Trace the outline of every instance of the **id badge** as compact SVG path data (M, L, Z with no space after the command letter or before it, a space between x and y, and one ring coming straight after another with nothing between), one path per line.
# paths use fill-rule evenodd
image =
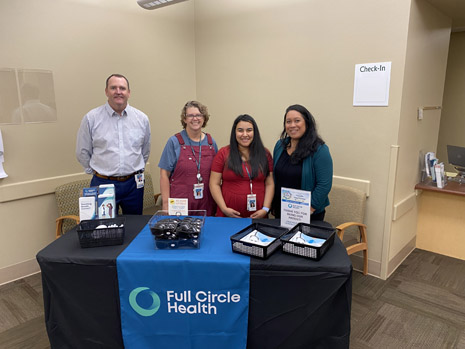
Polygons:
M247 210L250 211L256 211L257 209L256 204L257 206L256 198L256 194L248 194L247 197Z
M144 173L138 173L140 174L135 174L135 182L136 180L137 189L143 188L144 186L144 180L145 178Z
M193 190L194 192L194 199L203 199L204 185L204 183L200 183L198 184L194 184Z

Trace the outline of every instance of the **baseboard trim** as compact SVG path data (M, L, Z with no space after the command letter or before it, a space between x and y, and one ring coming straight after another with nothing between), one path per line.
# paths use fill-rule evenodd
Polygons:
M380 277L381 268L381 264L379 262L368 259L368 274L375 277ZM362 253L361 255L354 254L349 256L352 262L353 268L355 270L359 272L363 272L363 257Z
M398 253L388 262L387 273L387 279L394 272L413 251L416 247L416 236L410 240L402 250Z
M29 260L0 269L0 286L4 284L9 283L14 281L36 273L40 272L40 268L38 263L36 258Z

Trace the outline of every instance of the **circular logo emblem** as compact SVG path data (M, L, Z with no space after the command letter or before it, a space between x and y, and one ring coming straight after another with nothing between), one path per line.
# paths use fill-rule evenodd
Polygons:
M138 287L131 291L129 298L129 302L131 306L138 314L142 316L147 317L154 315L158 311L160 307L160 299L158 295L147 287ZM137 297L139 293L144 292L142 291L147 291L150 296L151 296L153 301L151 306L148 308L144 308L140 306L137 302Z

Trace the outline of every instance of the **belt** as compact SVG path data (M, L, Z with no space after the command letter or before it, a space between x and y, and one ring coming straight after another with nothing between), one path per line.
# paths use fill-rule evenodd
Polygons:
M102 175L97 172L94 171L94 175L100 178L114 181L118 181L122 182L127 180L137 174L145 172L143 171L145 170L140 170L125 176L108 176Z

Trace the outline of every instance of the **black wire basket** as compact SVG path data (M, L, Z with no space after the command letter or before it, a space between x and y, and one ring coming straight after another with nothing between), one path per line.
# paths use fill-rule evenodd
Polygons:
M120 245L124 243L125 229L125 217L115 217L117 218L105 219L85 220L81 221L77 229L77 232L81 248L98 247L103 246Z
M232 251L238 253L263 259L267 258L281 246L280 237L284 234L288 232L288 229L283 227L270 225L262 223L253 223L232 236L231 237ZM255 241L247 238L256 231L269 238L269 243L260 242L258 236Z
M288 233L281 237L283 252L304 257L315 260L320 260L322 257L333 244L336 232L337 231L333 228L324 227L305 223L299 223L291 229ZM325 241L320 246L312 246L308 244L300 237L301 241L291 241L295 235L299 233L307 235L305 236Z

